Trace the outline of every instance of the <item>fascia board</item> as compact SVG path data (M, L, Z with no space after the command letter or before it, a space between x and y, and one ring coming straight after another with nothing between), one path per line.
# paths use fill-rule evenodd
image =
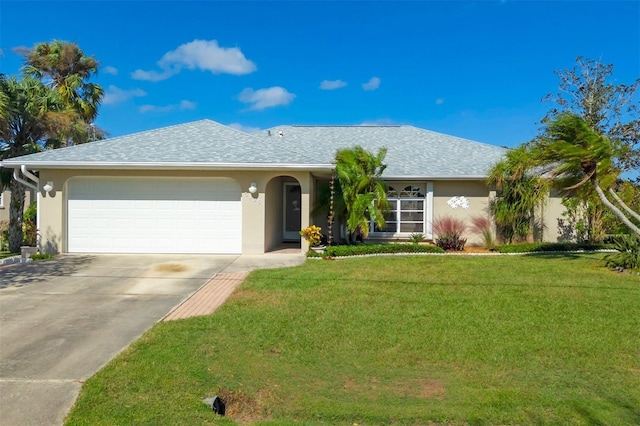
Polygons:
M196 162L174 162L170 163L164 162L90 162L57 161L53 162L25 161L18 161L6 160L0 163L1 167L12 168L23 166L33 169L145 169L219 169L223 170L236 169L260 169L279 170L284 169L303 170L325 170L334 168L334 164L302 164L280 163L218 163Z
M488 176L480 175L463 175L457 176L435 175L418 175L414 176L382 176L382 179L386 181L407 181L432 180L486 180Z

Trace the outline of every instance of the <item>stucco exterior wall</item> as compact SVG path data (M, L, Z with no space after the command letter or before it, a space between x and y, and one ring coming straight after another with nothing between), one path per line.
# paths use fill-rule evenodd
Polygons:
M471 218L474 216L483 216L489 218L488 208L490 199L492 192L483 181L433 181L433 216L434 220L448 216L459 219L465 222L467 226L471 226ZM468 208L458 207L453 209L447 202L454 197L460 197L464 196L468 203ZM474 245L478 245L482 244L482 240L480 236L472 233L469 230L464 234L467 239L467 244Z
M91 176L120 177L158 177L193 178L224 177L234 179L242 190L241 198L242 208L242 254L261 254L275 249L282 243L283 225L283 207L282 190L284 182L297 182L301 188L301 229L312 223L320 225L326 233L326 217L311 217L312 204L315 199L318 185L312 173L305 171L206 171L202 170L184 171L152 170L40 170L40 182L53 181L55 190L48 194L42 190L40 230L42 238L41 243L44 252L50 253L67 252L66 238L67 232L67 191L69 179L73 177ZM494 192L481 181L429 181L432 191L432 219L449 216L461 219L470 226L472 216L488 216L488 205ZM544 224L543 237L545 241L557 241L558 235L557 219L564 210L559 197L552 196L545 205L543 217ZM468 203L468 208L458 207L454 209L446 203L453 198L463 196ZM467 232L468 244L482 244L481 237ZM256 183L257 191L254 195L247 190L252 182ZM338 223L333 233L335 241L339 240ZM301 251L305 252L308 248L306 241L301 240ZM4 207L8 207L6 198Z
M11 193L8 189L3 191L2 192L2 196L0 204L0 222L9 221L10 209L9 209L11 197ZM30 190L25 190L25 197L24 210L26 210L34 199L34 191Z
M542 231L542 240L548 242L558 242L561 235L561 231L559 225L559 219L563 218L562 214L567 210L562 203L562 197L557 194L552 194L547 199L542 209L542 222L543 226Z
M73 177L101 176L108 177L187 177L192 178L225 177L233 179L242 187L241 199L242 205L242 254L261 254L270 248L275 246L278 236L274 229L278 229L275 222L282 219L277 213L277 191L271 191L279 187L269 184L273 179L283 175L289 176L299 182L302 191L301 222L303 227L308 226L310 222L309 193L312 189L310 172L247 171L220 171L116 170L51 170L40 170L40 180L54 182L54 189L50 194L43 193L41 200L41 219L40 223L41 245L44 252L51 253L67 252L66 238L67 232L67 191L69 179ZM255 182L258 190L254 195L248 191L251 182ZM307 247L302 240L302 250L306 251Z

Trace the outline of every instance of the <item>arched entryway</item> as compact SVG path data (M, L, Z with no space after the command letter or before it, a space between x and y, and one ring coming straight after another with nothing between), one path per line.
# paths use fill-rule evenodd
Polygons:
M265 201L265 251L270 252L285 249L301 249L301 237L299 232L302 228L302 217L303 205L301 184L295 177L283 175L272 178L267 184L266 191L267 196Z

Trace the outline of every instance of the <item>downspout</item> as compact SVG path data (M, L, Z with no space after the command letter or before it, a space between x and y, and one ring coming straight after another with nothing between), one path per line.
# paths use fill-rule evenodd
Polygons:
M18 172L18 168L14 169L13 175L14 179L23 185L27 186L35 191L36 199L35 198L37 211L36 214L36 245L38 253L41 253L41 246L40 223L40 198L41 196L40 191L39 178L27 170L25 165L21 165L20 169L23 175L27 178L31 179L35 184L27 181L19 177Z

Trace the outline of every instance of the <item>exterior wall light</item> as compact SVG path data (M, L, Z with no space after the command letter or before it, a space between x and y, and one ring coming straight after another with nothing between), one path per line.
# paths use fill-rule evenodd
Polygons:
M251 182L250 186L249 186L248 190L251 194L255 194L257 191L257 187L255 182Z
M48 181L43 187L43 190L48 193L50 193L54 188L53 182L52 181Z

